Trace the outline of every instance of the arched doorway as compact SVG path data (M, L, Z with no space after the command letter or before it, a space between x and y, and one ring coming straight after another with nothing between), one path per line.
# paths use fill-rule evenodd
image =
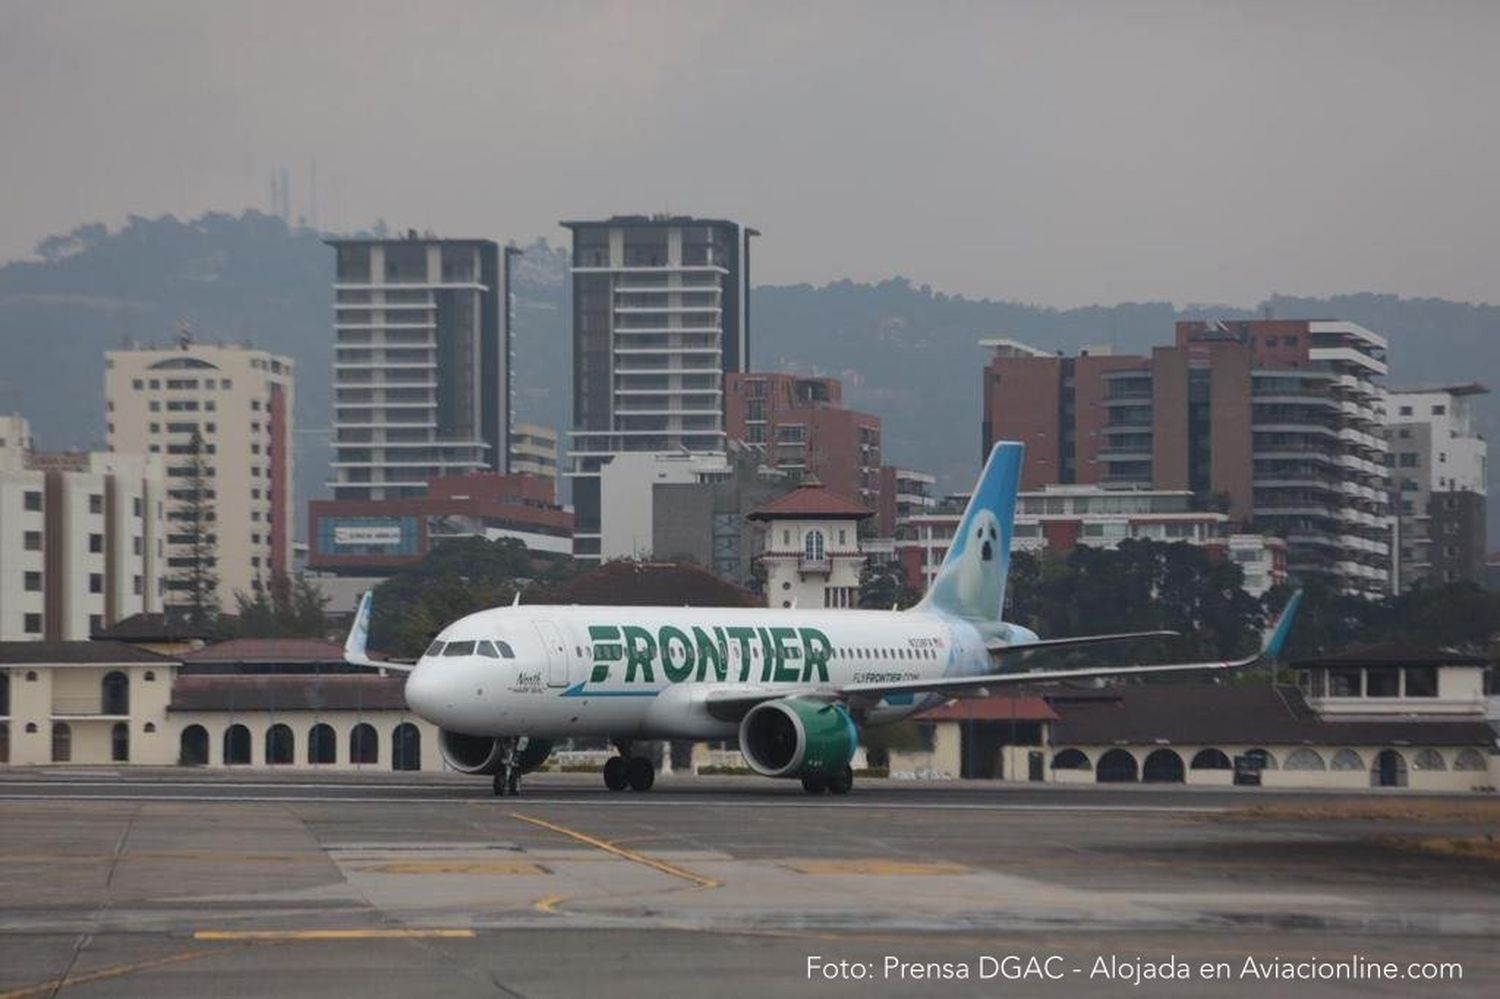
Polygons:
M207 765L209 744L207 730L201 725L193 724L186 727L180 735L179 764L187 766L200 766Z
M52 762L71 762L71 729L67 723L55 722L52 727Z
M1393 749L1384 749L1377 754L1374 765L1371 770L1371 787L1408 787L1408 770L1406 760L1401 753Z
M1190 769L1197 770L1231 770L1231 763L1227 755L1223 751L1216 748L1205 748L1195 754L1190 764Z
M356 764L378 764L378 736L374 726L363 722L355 725L350 733L349 750L349 762Z
M1061 751L1055 754L1051 762L1051 769L1056 770L1089 770L1092 766L1091 762L1086 754L1079 750L1070 748Z
M1150 753L1146 758L1142 767L1142 782L1151 783L1181 783L1185 781L1185 770L1182 758L1175 750L1160 748Z
M325 723L320 723L313 726L309 733L308 742L308 764L332 764L336 762L336 735L333 728Z
M265 761L267 765L285 765L294 763L294 738L290 727L280 722L268 727L265 738Z
M113 762L129 762L129 726L123 722L117 722L112 726L111 735L111 758Z
M1101 756L1096 768L1096 781L1100 783L1133 782L1138 780L1137 764L1133 755L1124 749L1116 748L1110 750Z
M101 714L122 716L129 714L129 680L125 673L118 671L110 671L101 680Z
M421 766L420 730L412 723L406 722L396 726L392 736L392 770L419 770Z
M225 765L246 765L250 763L251 751L251 740L248 728L241 724L233 724L226 729L223 741L223 760Z

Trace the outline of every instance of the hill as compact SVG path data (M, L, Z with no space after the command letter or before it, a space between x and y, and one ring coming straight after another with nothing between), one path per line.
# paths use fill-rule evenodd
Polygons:
M298 504L325 491L331 411L331 253L313 230L289 227L278 218L250 211L239 216L211 213L189 221L133 217L119 231L92 224L38 244L39 260L0 265L0 408L29 415L42 447L100 447L103 435L103 351L127 342L167 343L184 322L204 340L250 340L297 362ZM1251 308L1148 302L1054 310L1018 302L947 295L898 276L876 284L761 286L754 290L751 355L757 368L841 375L849 404L883 416L887 461L937 472L943 489L967 488L978 462L980 369L986 360L979 338L1010 336L1046 349L1070 350L1105 343L1120 352L1141 352L1168 340L1177 318L1278 316L1343 318L1361 323L1391 338L1392 386L1482 379L1500 370L1500 307L1368 293L1317 299L1276 296ZM519 419L565 428L569 422L571 362L567 252L539 239L527 246L516 271L516 404ZM1500 406L1492 395L1479 401L1480 428L1491 438L1500 427ZM1490 537L1500 539L1500 526L1492 503Z

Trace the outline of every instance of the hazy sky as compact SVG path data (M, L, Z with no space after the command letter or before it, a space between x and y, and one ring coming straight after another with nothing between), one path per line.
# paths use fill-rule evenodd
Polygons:
M309 158L316 157L322 225L389 223L453 234L564 241L558 219L668 210L733 218L762 229L753 275L758 283L880 278L899 273L943 290L1061 305L1146 299L1251 304L1268 293L1317 294L1373 290L1499 302L1496 243L1500 227L1500 3L1259 2L1255 3L832 3L300 2L0 0L0 259L27 255L40 237L91 220L269 205L268 176L278 164L291 169L294 213L307 211Z

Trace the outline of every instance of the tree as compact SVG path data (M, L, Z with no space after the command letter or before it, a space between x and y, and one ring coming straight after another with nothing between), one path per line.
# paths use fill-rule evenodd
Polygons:
M326 638L327 628L325 612L328 598L301 574L290 577L282 573L275 573L268 584L256 590L253 596L240 592L235 593L238 609L236 634L241 637L295 637Z
M895 607L908 607L916 603L921 597L907 587L903 568L899 562L869 558L861 569L859 585L858 607L866 609L889 610Z
M205 460L206 446L201 434L195 431L191 439L187 465L178 467L184 474L177 477L185 480L184 487L172 490L170 495L177 502L173 510L171 532L178 537L174 559L178 564L172 578L171 589L178 596L174 603L184 609L190 624L201 626L209 624L218 612L216 559L217 539L215 528L213 469Z

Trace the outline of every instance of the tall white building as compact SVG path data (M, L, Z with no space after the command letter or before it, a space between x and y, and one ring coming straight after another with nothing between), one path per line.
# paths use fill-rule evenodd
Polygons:
M1404 591L1420 584L1438 585L1460 581L1485 583L1487 441L1473 429L1469 400L1488 391L1483 385L1472 383L1442 387L1391 390L1387 402L1385 436L1389 443L1393 494L1397 520L1396 588Z
M334 318L335 346L334 482L330 483L336 500L383 500L421 497L430 479L479 471L509 472L511 420L509 309L501 310L501 248L491 240L420 237L414 232L401 239L330 239L336 254Z
M569 449L575 513L574 556L592 560L601 556L600 470L616 455L632 452L725 452L724 373L747 370L749 350L749 239L756 231L725 220L665 215L657 216L616 216L605 220L563 222L573 233L574 418Z
M18 416L0 417L0 641L80 641L127 616L161 610L164 528L164 480L162 459L154 455L86 453L43 454L32 451L28 422Z
M235 593L253 594L275 574L292 571L294 367L288 358L245 347L195 343L185 337L174 347L111 351L106 354L106 403L110 451L159 455L164 462L167 485L165 588L168 607L189 603L187 577L194 561L185 525L193 508L191 481L195 435L201 441L207 512L212 524L213 570L221 609L235 611Z

